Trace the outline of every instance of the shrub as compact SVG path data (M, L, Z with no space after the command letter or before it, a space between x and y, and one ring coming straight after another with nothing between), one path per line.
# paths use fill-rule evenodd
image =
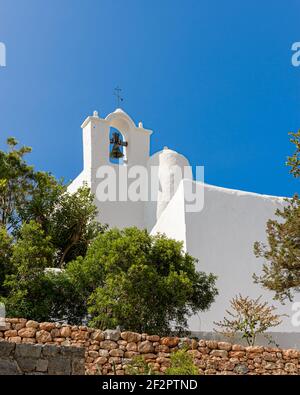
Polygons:
M198 375L198 369L194 362L192 355L188 353L186 349L181 349L171 354L171 366L167 369L165 373L168 375Z
M233 311L226 311L230 318L226 318L221 322L215 322L215 325L222 330L214 330L217 332L230 337L241 332L242 336L250 346L254 345L258 334L263 334L271 343L272 341L270 336L264 333L270 328L277 326L281 323L280 316L274 313L275 307L269 306L267 302L260 302L261 296L256 299L252 299L248 297L243 297L239 295L231 299L230 303Z

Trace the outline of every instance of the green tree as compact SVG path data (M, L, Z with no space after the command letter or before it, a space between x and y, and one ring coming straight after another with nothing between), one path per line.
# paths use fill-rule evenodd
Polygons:
M6 229L2 226L0 226L0 297L6 296L7 292L3 286L6 275L8 275L9 274L11 270L10 265L10 261L12 253L12 238L8 233Z
M7 138L8 152L0 150L0 226L4 227L9 230L12 230L19 222L17 210L26 204L28 194L31 189L32 185L33 168L26 163L24 157L27 153L31 152L31 148L24 146L19 149L16 148L18 142L13 138Z
M99 224L95 219L97 214L97 210L94 204L94 197L87 186L83 186L72 194L65 192L60 195L56 205L49 216L48 221L47 232L51 237L52 242L57 250L56 260L57 266L62 268L69 261L79 256L85 256L90 241L94 239L98 233L103 231L106 227Z
M291 136L290 141L295 147L296 148L294 153L292 156L288 156L287 165L290 166L290 172L294 177L298 178L300 175L300 129L296 132L290 132L289 135Z
M47 308L44 320L58 321L63 322L68 322L69 324L78 325L85 323L87 316L86 301L82 293L79 288L74 286L74 284L64 270L58 273L54 271L49 270L45 273L44 280L44 287L47 291L46 295L42 296L47 300Z
M49 232L49 227L51 226L53 211L59 204L61 197L66 191L66 186L64 185L62 180L58 180L52 175L50 173L37 171L38 172L32 171L32 182L30 190L27 191L26 204L24 204L20 207L16 207L21 224L33 220L41 225L42 229L47 233Z
M46 235L40 224L30 220L29 224L24 224L20 230L20 234L18 239L11 249L10 270L10 274L6 274L4 284L4 288L7 297L2 299L6 306L7 314L10 316L22 317L39 321L44 321L49 320L54 321L58 320L61 321L66 320L70 323L81 323L86 313L86 307L82 300L81 295L76 293L76 289L68 276L64 271L50 269L56 251L51 241L51 237Z
M256 242L254 245L254 252L256 256L264 259L264 262L261 275L254 274L254 280L266 288L275 292L274 298L284 302L285 299L293 300L293 292L299 292L300 288L300 200L296 193L292 199L286 199L285 207L276 211L277 219L270 219L267 223L266 234L267 232L267 243ZM292 156L288 157L287 165L291 168L290 173L297 178L300 176L300 130L296 133L290 133L291 137L290 141L296 146L296 150Z
M182 243L168 238L162 235L152 236L146 231L134 227L121 230L113 229L99 235L90 246L84 259L80 258L67 266L66 271L77 288L83 290L82 296L88 300L87 306L91 325L102 329L114 327L118 325L129 330L164 334L169 333L174 329L178 332L186 330L187 324L187 317L199 310L205 310L211 305L217 293L215 286L215 276L196 271L195 266L196 260L182 250Z
M48 172L35 171L33 167L27 164L24 157L27 153L31 152L31 148L27 147L16 148L18 143L14 138L9 138L7 142L9 147L7 152L0 150L0 226L4 227L18 239L18 233L23 224L28 223L32 220L41 225L45 235L51 237L51 242L56 251L50 267L64 267L65 263L80 255L84 256L91 240L100 232L104 230L106 226L101 226L95 219L97 215L97 210L94 204L94 197L91 193L89 188L85 185L72 194L67 191L67 187L62 180L58 180Z
M18 317L30 317L33 319L42 319L48 315L48 308L46 294L48 290L44 288L45 269L52 264L54 253L55 252L49 236L46 236L40 225L33 221L22 226L19 238L12 248L12 256L10 262L12 274L6 276L4 286L10 291L5 301L7 313L8 315Z
M99 224L96 220L97 211L94 202L94 198L86 184L72 194L67 191L67 186L62 182L49 173L34 170L33 166L29 166L25 159L25 155L32 151L30 147L17 148L18 142L13 138L8 138L8 151L0 151L0 297L5 299L7 309L10 315L22 316L39 320L52 319L68 319L72 322L81 322L86 312L86 302L82 297L82 293L76 294L76 290L68 275L49 270L49 268L63 268L66 263L81 256L85 256L88 246L98 233L103 231L106 227Z

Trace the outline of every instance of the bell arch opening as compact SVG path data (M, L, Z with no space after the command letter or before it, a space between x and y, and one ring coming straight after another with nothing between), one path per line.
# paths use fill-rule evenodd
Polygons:
M124 136L118 129L114 127L110 127L109 139L110 143L109 152L109 159L110 163L116 164L119 165L125 164L127 161L127 153L126 146L127 148L127 143L125 140Z

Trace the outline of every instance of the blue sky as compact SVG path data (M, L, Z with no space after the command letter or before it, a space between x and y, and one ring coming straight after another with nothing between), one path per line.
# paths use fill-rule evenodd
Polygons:
M0 41L5 43L7 50L7 68L0 68L0 147L3 148L6 136L16 136L22 143L34 147L30 160L40 169L48 170L67 180L74 178L82 169L82 145L80 123L96 108L103 116L116 108L113 88L118 85L122 86L125 100L122 107L137 122L142 120L145 127L153 129L151 152L155 152L166 145L184 154L193 165L205 165L206 182L225 187L278 195L290 195L299 189L297 180L293 180L284 164L287 155L293 151L286 133L300 128L300 67L296 68L291 65L291 44L300 40L299 18L300 10L299 0L280 1L196 0L84 0L0 0Z

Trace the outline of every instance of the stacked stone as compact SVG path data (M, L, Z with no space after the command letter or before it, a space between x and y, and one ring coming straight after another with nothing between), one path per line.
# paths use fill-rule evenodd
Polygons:
M196 363L199 367L199 374L217 374L233 375L237 374L258 375L295 375L300 374L300 352L296 350L284 350L277 348L257 346L253 346L245 347L241 345L224 342L210 341L200 340L198 350L201 354L197 354Z
M84 351L82 348L74 347L59 347L55 345L25 344L2 341L0 344L0 375L81 375L85 373L84 366Z
M0 339L15 343L26 343L51 344L81 347L85 347L85 374L100 374L104 375L111 374L124 375L126 367L135 356L142 355L146 362L150 363L154 371L163 374L170 365L170 359L171 353L187 345L196 365L198 366L199 374L211 375L237 375L241 374L254 375L291 375L300 374L300 352L296 350L284 350L277 348L254 346L256 347L245 347L240 345L210 340L203 340L197 341L192 339L173 337L163 337L126 331L110 330L103 331L82 326L73 326L48 322L40 323L30 320L13 318L6 320L6 327L0 330Z
M154 371L163 373L170 365L170 359L171 347L173 352L177 350L180 339L175 337L165 338L161 338L156 335L141 334L127 331L123 332L112 330L107 330L103 332L97 330L91 336L92 340L86 356L86 370L88 374L95 374L100 373L104 375L111 374L123 375L126 371L126 367L132 360L136 356L142 355L146 362L150 364Z

